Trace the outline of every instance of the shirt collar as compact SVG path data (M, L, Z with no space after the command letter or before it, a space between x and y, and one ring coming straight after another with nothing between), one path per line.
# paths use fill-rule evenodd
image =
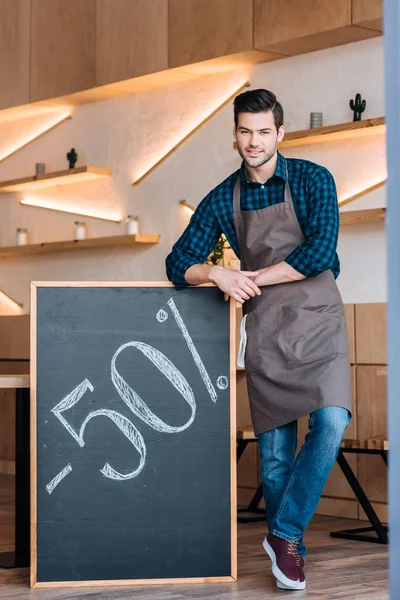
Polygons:
M276 169L271 179L277 177L281 178L286 183L286 161L282 154L278 151L278 155ZM255 182L251 182L248 178L244 167L244 162L242 162L240 169L240 175L242 182L249 183L257 183Z

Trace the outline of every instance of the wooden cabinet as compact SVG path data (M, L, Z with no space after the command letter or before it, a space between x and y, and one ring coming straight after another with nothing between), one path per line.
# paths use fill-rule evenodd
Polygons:
M382 34L382 0L254 0L0 0L0 80L2 90L0 109L57 98L80 104L190 79L194 76L211 74L378 36Z
M30 34L30 0L1 0L0 6L0 109L26 104L29 102L29 56Z
M357 366L357 433L359 438L363 438L378 435L387 434L387 367L377 366L364 366ZM371 455L365 456L359 455L358 460L358 473L360 484L364 489L370 501L387 502L387 478L388 470L380 455Z
M31 0L31 74L30 97L32 102L73 93L95 87L95 0Z
M261 50L265 50L285 55L294 55L344 44L378 36L380 32L352 25L351 0L318 0L267 0L254 0L254 48Z
M177 67L228 55L252 50L252 0L169 0L169 67Z
M161 71L168 68L168 2L164 0L102 0L96 0L96 85L103 85Z
M352 0L352 21L354 25L368 28L383 32L383 11L382 0Z
M387 332L386 303L366 303L364 304L356 304L355 309L356 354L356 364L379 364L383 365L387 363Z
M29 359L30 355L30 315L21 315L19 316L0 316L0 359L16 360L25 359Z

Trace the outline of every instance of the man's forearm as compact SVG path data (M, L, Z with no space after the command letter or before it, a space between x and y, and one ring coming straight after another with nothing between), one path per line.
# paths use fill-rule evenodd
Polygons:
M305 276L296 270L287 263L283 261L281 262L261 270L254 280L257 286L265 286L302 280L306 278Z
M200 264L195 264L187 269L184 276L186 281L189 285L199 285L207 283L213 283L214 281L213 275L216 269L221 268L214 265Z
M185 271L185 279L189 285L197 285L209 283L215 284L224 294L225 301L230 297L241 303L253 296L262 294L259 288L255 283L254 278L259 274L256 272L238 271L215 265L194 264Z

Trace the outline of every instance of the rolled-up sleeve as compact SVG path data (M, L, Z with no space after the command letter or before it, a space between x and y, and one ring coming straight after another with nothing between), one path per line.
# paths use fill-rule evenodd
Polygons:
M187 269L195 264L203 264L213 249L222 232L219 223L214 214L212 203L212 196L210 192L199 205L195 212L192 216L188 226L173 247L171 252L166 259L166 271L168 279L173 282L176 287L186 287L188 284L185 279L185 273Z
M311 278L330 268L335 261L340 223L336 187L333 177L327 169L320 166L310 179L308 188L307 209L307 227L304 233L305 241L294 249L284 261L307 277Z

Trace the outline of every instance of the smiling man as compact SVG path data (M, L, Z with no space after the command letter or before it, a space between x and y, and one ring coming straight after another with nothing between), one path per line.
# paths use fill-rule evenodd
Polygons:
M343 303L336 282L340 267L336 251L339 226L339 214L334 180L327 169L309 161L284 158L277 150L277 144L284 138L283 109L272 92L261 89L244 92L236 97L234 103L234 132L242 162L241 168L210 192L197 208L188 226L166 260L168 278L180 287L212 282L220 288L226 299L230 296L243 305L244 316L241 329L244 360L253 425L259 444L268 533L263 545L272 562L272 570L279 588L297 590L306 588L304 562L306 553L302 537L316 508L330 472L335 462L345 429L351 419L350 363ZM239 272L217 266L203 264L219 238L223 232L240 260L243 270ZM309 431L297 457L297 419L309 414Z

